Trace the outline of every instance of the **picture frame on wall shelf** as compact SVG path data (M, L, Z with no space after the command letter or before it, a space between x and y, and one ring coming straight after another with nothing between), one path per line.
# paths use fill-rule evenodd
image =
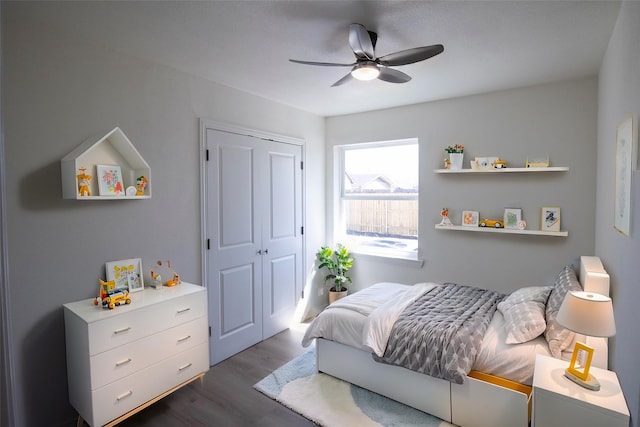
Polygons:
M505 208L503 220L505 229L519 229L519 224L522 219L522 210L518 208Z
M630 232L631 220L631 193L632 173L637 167L637 121L634 114L630 114L619 123L616 130L615 175L614 223L614 228L623 235L628 236Z
M463 211L462 214L462 220L461 225L464 226L472 227L476 227L478 226L479 218L479 212L477 211Z
M117 261L107 262L105 266L107 281L115 281L116 288L123 289L127 289L131 292L136 292L144 290L144 285L142 263L140 258L133 259L128 259Z
M560 222L561 218L560 213L560 207L541 207L541 231L554 232L560 232Z
M99 196L124 196L125 190L122 174L121 167L117 165L96 165L96 175L98 182Z

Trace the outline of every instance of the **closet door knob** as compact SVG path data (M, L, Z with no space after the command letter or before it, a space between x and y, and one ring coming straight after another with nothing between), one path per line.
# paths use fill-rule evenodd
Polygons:
M258 256L259 255L262 255L262 250L261 249L257 251Z

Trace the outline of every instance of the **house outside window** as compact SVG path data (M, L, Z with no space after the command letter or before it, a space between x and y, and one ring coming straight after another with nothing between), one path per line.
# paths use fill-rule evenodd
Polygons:
M419 159L418 139L403 140L360 144L340 147L341 181L340 214L338 235L353 252L366 253L397 258L417 259L418 249L418 204L419 188L418 181Z

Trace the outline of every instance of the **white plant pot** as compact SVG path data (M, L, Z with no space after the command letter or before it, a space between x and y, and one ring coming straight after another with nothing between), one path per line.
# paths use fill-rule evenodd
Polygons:
M449 157L451 164L450 169L454 170L458 170L462 169L463 165L463 158L464 154L462 153L449 153Z

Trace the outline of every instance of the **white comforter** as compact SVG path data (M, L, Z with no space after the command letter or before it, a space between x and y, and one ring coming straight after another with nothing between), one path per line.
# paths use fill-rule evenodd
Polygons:
M401 312L421 295L437 285L433 283L422 283L414 285L408 285L396 283L379 283L355 293L330 305L310 324L303 338L302 344L306 347L316 338L324 338L380 355L384 353L391 328ZM502 315L497 309L483 340L482 346L472 369L506 378L523 384L531 384L536 354L550 355L547 343L543 336L523 344L511 345L505 343L506 334Z

